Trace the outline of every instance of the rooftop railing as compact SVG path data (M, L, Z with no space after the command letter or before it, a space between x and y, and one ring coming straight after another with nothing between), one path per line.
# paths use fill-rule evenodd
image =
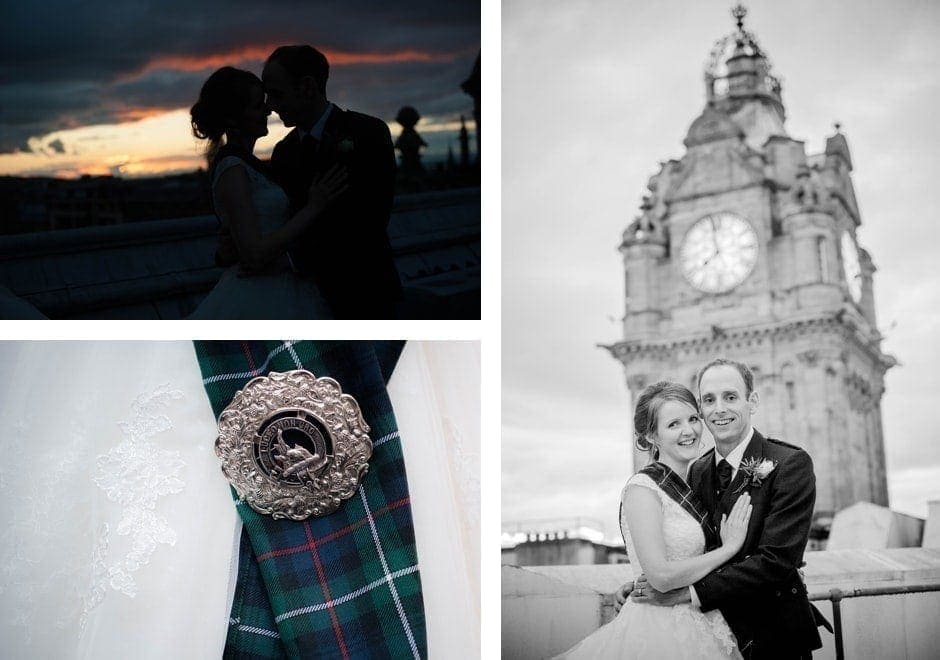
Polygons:
M805 581L809 595L833 626L834 634L820 629L824 646L812 654L816 660L841 659L864 660L937 658L940 640L940 548L898 548L878 550L861 549L806 552ZM615 616L615 592L633 577L630 565L603 565L502 567L502 657L516 660L534 660L551 657L566 650Z

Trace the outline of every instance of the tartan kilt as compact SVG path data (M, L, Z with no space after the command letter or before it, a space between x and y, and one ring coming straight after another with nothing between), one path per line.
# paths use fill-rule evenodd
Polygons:
M423 658L427 656L424 610L407 481L398 430L385 385L401 349L402 342L320 341L316 342L234 341L195 341L195 347L206 391L217 417L238 391L255 376L303 368L319 376L330 376L358 401L374 446L369 468L356 494L332 514L303 521L279 520L255 512L232 491L243 526L239 551L237 579L224 658Z

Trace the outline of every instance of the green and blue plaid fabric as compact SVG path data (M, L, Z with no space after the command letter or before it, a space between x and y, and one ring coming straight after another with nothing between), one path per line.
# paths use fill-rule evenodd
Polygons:
M195 347L205 386L216 417L250 379L271 372L304 368L318 376L330 376L358 401L374 444L369 470L356 494L331 515L304 521L278 520L259 514L233 496L243 522L238 573L224 658L426 658L425 621L409 497L400 440L385 384L401 350L401 342L268 342L195 341Z
M652 479L668 496L676 502L699 523L705 536L706 546L708 550L714 549L720 545L720 538L717 531L711 523L708 509L686 482L668 466L660 462L652 462L637 472Z

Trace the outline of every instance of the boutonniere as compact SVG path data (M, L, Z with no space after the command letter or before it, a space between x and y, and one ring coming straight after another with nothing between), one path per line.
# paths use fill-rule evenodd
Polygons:
M347 137L339 141L337 145L337 152L340 154L349 154L353 152L355 147L354 143L352 139Z
M763 480L777 467L777 462L768 459L760 458L749 458L742 461L739 468L747 477L743 483L733 492L737 493L746 487L760 488Z

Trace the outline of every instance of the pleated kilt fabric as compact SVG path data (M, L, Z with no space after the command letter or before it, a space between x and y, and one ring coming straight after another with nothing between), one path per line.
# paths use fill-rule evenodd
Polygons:
M278 520L255 512L232 491L244 526L240 545L237 580L224 658L426 658L425 621L411 510L400 439L385 384L402 349L402 342L349 342L195 341L195 347L205 386L216 417L250 379L273 371L308 370L318 377L330 376L358 401L374 445L368 472L356 494L331 515L302 521Z

